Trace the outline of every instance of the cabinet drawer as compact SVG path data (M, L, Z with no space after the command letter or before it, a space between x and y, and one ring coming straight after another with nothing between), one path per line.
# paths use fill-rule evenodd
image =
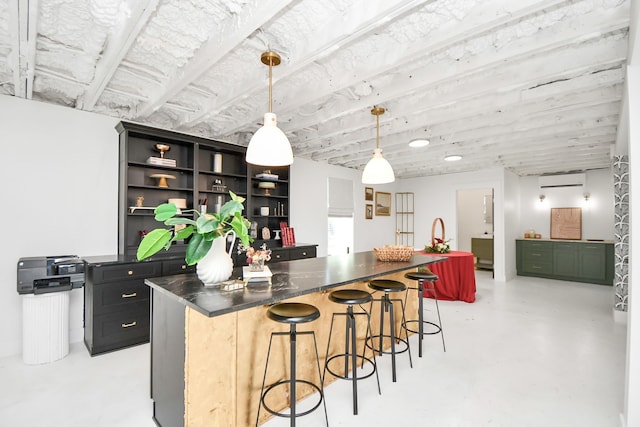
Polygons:
M546 274L547 275L552 274L553 270L553 262L523 262L522 269L524 273Z
M288 250L273 250L271 255L272 261L286 261L290 260L290 251Z
M101 315L94 318L94 325L93 344L94 352L98 353L149 341L149 334L150 316L149 305L140 304L134 309L122 312Z
M94 284L114 281L119 281L125 279L157 277L161 275L161 266L160 262L142 262L140 263L123 264L115 265L100 266L92 269L92 277Z
M149 302L150 288L144 284L144 279L138 279L136 280L128 280L117 283L111 283L98 285L94 286L94 312L96 315L104 313L121 311L126 310L138 303L143 302L148 306Z
M316 247L307 247L303 248L294 248L290 250L290 252L289 259L292 260L317 257L316 256Z
M526 246L523 249L523 264L532 263L552 263L552 250L545 248L534 248Z
M162 261L162 275L164 276L178 274L186 273L195 272L195 265L189 266L187 264L183 259L177 259L175 260Z

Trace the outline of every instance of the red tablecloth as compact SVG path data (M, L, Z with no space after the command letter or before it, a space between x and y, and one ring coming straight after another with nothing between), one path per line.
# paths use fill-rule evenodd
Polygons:
M435 256L443 256L448 258L447 260L431 264L427 266L432 272L438 276L439 280L435 282L436 289L438 300L449 300L447 301L459 300L471 303L475 301L476 282L475 281L475 261L473 253L458 251L452 251L446 254L430 253L423 252L423 254ZM425 292L424 297L433 297L433 293Z

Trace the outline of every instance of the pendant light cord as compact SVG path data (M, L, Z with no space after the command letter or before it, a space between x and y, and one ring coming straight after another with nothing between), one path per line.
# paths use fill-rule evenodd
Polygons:
M377 124L376 125L377 132L376 133L376 149L380 148L379 147L379 129L380 125L379 123L380 119L380 115L376 115Z
M272 62L274 61L270 60L269 63L269 110L268 110L271 114L272 110Z

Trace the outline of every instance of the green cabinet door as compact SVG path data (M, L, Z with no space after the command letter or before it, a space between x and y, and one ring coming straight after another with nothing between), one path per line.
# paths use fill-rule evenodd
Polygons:
M578 248L576 244L572 243L555 243L553 246L553 274L559 276L575 277L579 275L579 263Z
M580 246L579 257L579 265L580 269L579 276L583 279L588 280L592 280L598 283L606 280L605 244L584 244Z

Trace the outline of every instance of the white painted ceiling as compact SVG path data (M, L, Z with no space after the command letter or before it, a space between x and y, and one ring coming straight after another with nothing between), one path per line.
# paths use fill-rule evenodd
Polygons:
M127 0L0 0L0 93L91 111L127 120L246 145L268 108L268 67L259 62L261 53L269 49L282 55L282 65L273 68L273 109L297 156L362 170L375 148L375 117L369 112L374 105L388 110L381 118L380 145L399 178L404 178L503 167L521 176L568 172L608 167L621 113L630 16L628 0ZM432 142L426 148L408 148L409 140L425 137ZM443 162L448 154L462 154L461 162Z

